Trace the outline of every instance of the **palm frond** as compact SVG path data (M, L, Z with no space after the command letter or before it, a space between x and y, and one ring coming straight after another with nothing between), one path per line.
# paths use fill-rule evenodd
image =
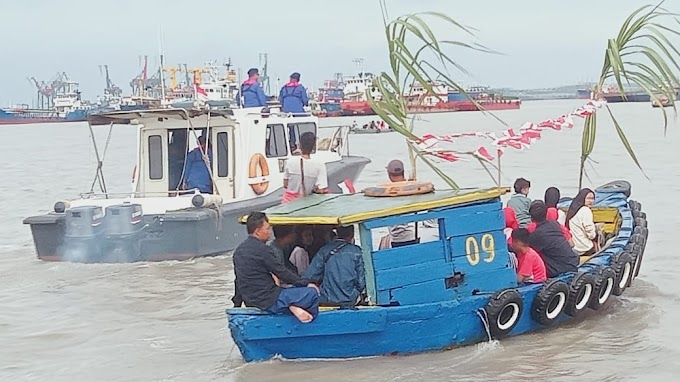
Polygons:
M676 100L676 92L680 85L680 80L675 72L680 72L680 52L667 36L669 34L680 36L674 23L680 24L676 13L671 12L662 7L664 0L655 5L647 5L634 10L623 23L616 37L608 40L599 81L595 87L595 94L602 95L606 82L611 81L615 83L618 92L626 99L626 91L624 84L635 86L648 95L654 102L659 102L662 97L672 100ZM586 118L582 135L581 161L579 181L579 187L581 187L585 171L585 165L593 151L597 127L597 117L593 115ZM619 138L627 152L638 168L642 171L642 167L629 140L611 109L607 105L607 110ZM660 111L663 115L663 125L664 135L667 131L668 121L666 109L661 106ZM673 111L677 112L674 104Z
M452 188L459 189L457 183L414 146L418 138L413 132L413 119L408 119L407 86L418 85L424 89L427 95L435 95L435 83L457 90L471 101L476 102L451 75L449 68L453 68L465 75L469 75L468 71L448 54L444 49L452 47L486 53L498 53L478 43L448 39L440 39L430 26L432 21L438 21L446 27L447 31L460 33L473 39L475 30L442 13L428 12L404 15L393 20L388 20L385 1L381 0L380 4L384 21L384 32L386 36L390 67L390 73L382 72L377 75L374 81L374 86L380 95L379 99L373 99L367 90L366 96L370 105L377 115L396 131L405 137L411 161L411 176L416 177L416 157L426 164Z

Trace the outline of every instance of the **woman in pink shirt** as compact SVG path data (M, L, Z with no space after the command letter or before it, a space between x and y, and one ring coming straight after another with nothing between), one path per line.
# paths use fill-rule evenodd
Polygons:
M520 227L512 232L512 248L518 259L517 276L518 282L535 283L544 282L547 278L547 274L545 265L540 255L528 245L528 238L530 234L528 230Z

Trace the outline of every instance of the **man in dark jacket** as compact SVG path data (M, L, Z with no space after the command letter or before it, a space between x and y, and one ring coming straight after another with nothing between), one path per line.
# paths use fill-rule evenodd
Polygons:
M244 108L255 107L261 107L266 106L266 97L258 81L259 77L259 71L255 68L251 68L248 73L249 78L241 84L240 95L243 100L242 104Z
M255 307L273 313L283 313L289 311L304 323L312 321L318 314L318 288L287 269L266 243L270 236L270 225L264 213L256 212L249 215L246 223L249 236L234 252L233 257L235 280L235 295L233 299L235 306L240 306L243 301L247 307ZM278 285L278 281L295 286L290 288L282 288Z
M572 249L564 234L560 225L557 221L546 221L547 207L544 202L540 200L536 200L531 203L529 211L532 220L537 223L536 229L529 237L529 244L534 250L540 254L544 261L548 275L548 277L554 277L567 272L576 272L579 261L579 257Z
M336 239L322 247L315 256L304 275L305 278L320 285L321 303L345 306L353 306L357 304L365 287L365 274L361 248L353 244L354 236L354 226L338 227Z
M286 113L294 113L298 114L305 113L304 106L308 106L308 98L306 88L299 83L300 79L300 73L293 73L290 77L290 81L283 86L280 91L279 98L282 107L282 111Z

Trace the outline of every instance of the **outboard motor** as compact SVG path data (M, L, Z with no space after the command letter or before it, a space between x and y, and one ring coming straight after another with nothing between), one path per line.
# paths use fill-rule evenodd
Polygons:
M132 262L141 260L141 242L144 232L143 213L141 204L120 204L110 206L106 208L106 245L104 249L104 255L107 262Z
M75 262L99 262L101 252L101 248L103 228L103 221L104 215L101 207L95 206L83 206L71 208L65 211L65 231L63 244L59 248L57 252L64 260Z

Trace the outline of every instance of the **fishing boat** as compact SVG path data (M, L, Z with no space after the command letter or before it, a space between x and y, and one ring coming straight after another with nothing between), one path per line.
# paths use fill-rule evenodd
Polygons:
M57 202L52 212L27 218L23 222L30 226L38 258L45 260L84 262L121 262L175 260L220 254L235 248L246 236L236 218L249 211L265 209L280 203L283 193L283 174L286 162L300 158L295 146L304 132L317 133L318 119L310 115L293 116L274 108L206 109L169 109L125 111L89 115L90 133L94 138L93 125L109 125L109 138L114 124L133 125L137 131L136 165L132 172L131 192L121 193L108 192L102 171L104 152L100 152L93 137L98 164L92 188L77 199ZM341 186L355 181L369 160L363 157L350 156L347 138L349 127L337 129L329 145L319 146L312 158L326 163L330 192L342 192ZM187 156L199 136L207 137L207 152L196 148L209 166L212 192L183 189ZM212 163L206 158L212 154ZM101 187L94 191L95 183Z
M638 202L629 199L631 186L625 182L615 182L596 189L595 220L602 223L608 240L602 250L593 256L581 258L578 272L564 274L538 284L518 284L515 271L511 265L504 232L505 222L500 198L509 189L499 188L460 191L440 190L418 195L376 198L360 193L348 195L317 195L265 210L271 224L358 225L359 239L365 267L368 304L351 310L325 306L311 323L303 324L291 315L272 315L253 308L233 308L226 311L231 334L245 361L264 361L279 356L286 359L311 358L344 358L414 353L446 349L536 331L570 321L589 310L599 310L615 296L621 295L639 273L648 234L646 216ZM431 220L438 221L438 234L433 240L396 248L378 249L376 231L393 225ZM570 200L564 200L560 207L566 208Z

